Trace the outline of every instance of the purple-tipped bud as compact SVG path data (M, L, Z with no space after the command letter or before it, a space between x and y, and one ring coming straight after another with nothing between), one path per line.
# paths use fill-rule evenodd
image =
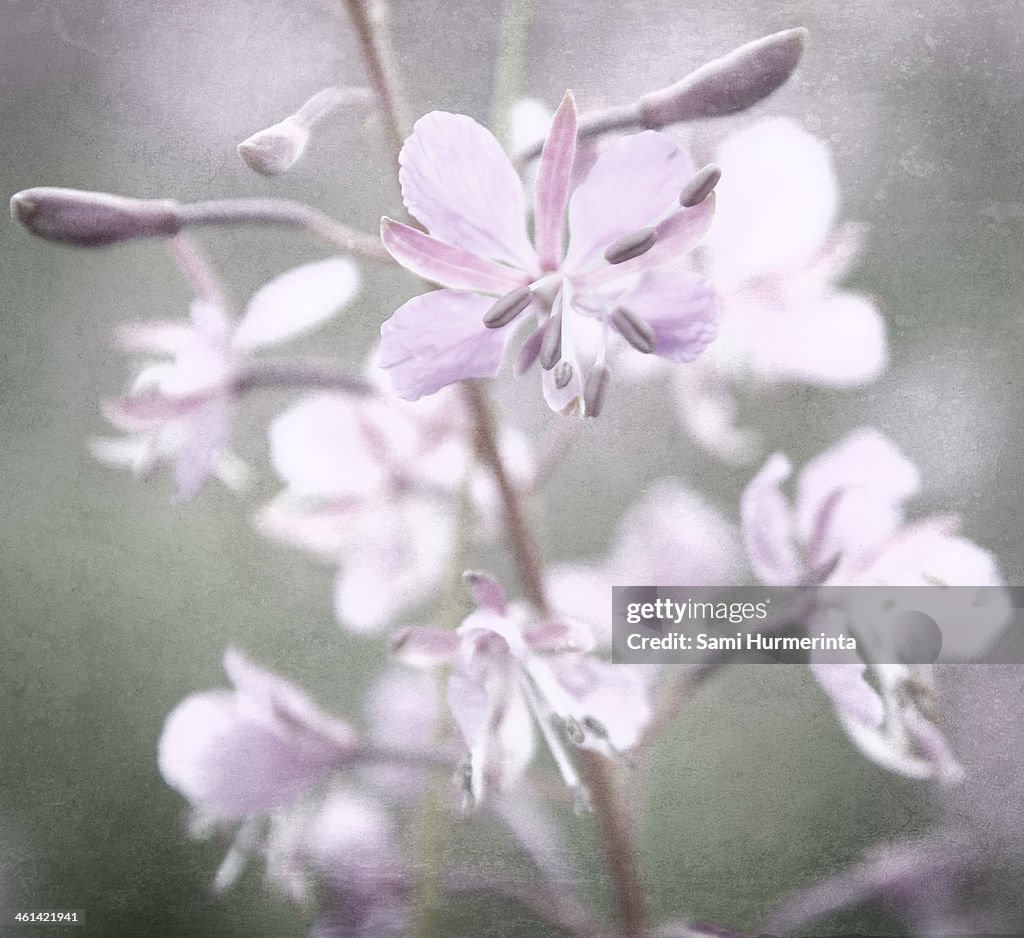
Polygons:
M302 125L295 117L291 116L270 127L255 133L237 146L237 150L240 156L249 167L260 174L271 176L284 173L294 165L302 155L309 141L310 133L307 127Z
M500 328L512 322L533 301L533 294L529 287L525 286L515 289L497 300L484 315L482 323L489 328Z
M604 258L609 264L616 265L642 255L649 251L657 241L657 232L655 228L648 227L629 234L617 240L604 251Z
M562 315L560 311L549 319L539 350L539 358L541 366L546 370L554 368L561 358L561 337Z
M584 408L584 415L588 417L597 417L602 411L610 379L610 370L605 364L598 364L593 367L587 376L584 385L583 400Z
M700 204L708 197L721 179L722 172L720 167L714 164L708 164L696 172L686 183L680 193L679 204L685 208L690 208Z
M554 373L554 381L557 389L564 389L572 379L573 371L572 365L566 361L561 361L556 367Z
M766 97L787 81L800 61L808 33L803 27L776 33L747 44L720 58L711 61L670 87L650 94L641 99L638 105L642 123L649 128L659 128L677 122L725 115L744 110Z
M654 331L647 321L625 307L616 307L611 316L612 322L618 331L629 344L638 351L644 354L649 354L655 350L656 338Z
M90 247L105 246L140 237L173 236L182 229L181 207L171 200L141 200L97 192L51 187L37 187L17 193L11 198L11 215L32 233L45 239L77 246Z

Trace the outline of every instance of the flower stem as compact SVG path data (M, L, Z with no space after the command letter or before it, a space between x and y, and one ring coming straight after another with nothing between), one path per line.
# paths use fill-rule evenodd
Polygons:
M500 453L493 410L483 385L473 381L466 381L461 385L473 422L475 448L479 458L487 467L497 486L503 508L506 533L513 554L522 588L528 600L537 611L545 615L550 613L545 590L540 552L530 529L518 491L509 474Z
M615 785L612 765L598 754L584 751L580 753L582 775L600 825L603 844L613 884L619 922L619 934L624 938L638 938L645 934L646 912L645 892L640 882L634 833ZM523 590L531 604L542 614L550 614L543 575L540 553L529 526L519 494L508 473L498 447L493 412L484 388L480 383L468 381L461 384L474 422L477 453L490 470L498 488L503 506L506 533Z
M506 533L524 592L539 613L548 614L550 610L546 595L540 553L527 521L519 495L500 453L493 414L484 386L472 380L460 384L472 417L477 453L493 475L503 505ZM610 766L595 756L583 759L584 781L593 790L594 808L601 820L601 828L619 912L621 938L638 938L645 932L646 910L645 895L639 880L632 830L625 818L610 776ZM378 18L369 16L366 0L342 0L358 33L364 58L391 140L396 161L404 139L405 121L399 104L398 79L393 69L385 36L378 28Z
M378 0L341 0L357 34L365 66L371 86L378 99L380 113L385 126L389 147L393 152L396 165L399 152L408 134L408 123L391 51L384 29L386 5Z
M240 199L236 200L219 200L188 204L179 207L182 226L231 225L235 224L284 225L303 228L341 251L384 263L394 263L378 238L357 232L303 203L281 199Z

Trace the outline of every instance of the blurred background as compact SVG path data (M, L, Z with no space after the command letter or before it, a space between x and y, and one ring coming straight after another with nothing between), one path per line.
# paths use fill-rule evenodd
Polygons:
M222 899L207 894L223 848L186 840L180 799L156 773L155 746L165 714L189 691L224 685L219 656L229 642L308 687L322 704L358 719L362 691L385 658L380 643L343 634L331 612L331 571L251 533L250 515L276 486L264 459L266 420L290 399L281 394L247 402L239 428L240 448L260 467L256 492L242 501L211 484L187 507L171 507L166 476L144 484L91 460L85 439L105 432L97 401L124 388L131 369L110 346L115 325L126 319L183 316L189 296L159 242L89 252L57 247L0 223L3 308L0 587L0 908L85 908L87 923L75 935L301 936L309 922L262 889L258 870ZM1020 510L1024 447L1020 436L1024 207L1024 8L1014 0L893 4L872 0L724 0L700 6L661 0L630 4L594 2L537 3L523 91L553 106L570 86L584 110L634 99L751 38L798 24L810 28L811 42L796 79L753 112L696 130L693 145L705 158L720 135L765 113L788 115L831 143L843 198L841 217L870 225L865 254L850 284L875 296L889 323L892 365L876 385L848 392L797 389L746 416L798 463L866 422L886 431L922 468L926 486L917 510L959 513L969 536L998 554L1008 582L1021 583L1024 548ZM364 83L360 61L339 5L322 0L179 0L7 0L0 15L0 175L5 195L33 185L59 185L184 200L262 194L302 198L369 233L399 202L374 122L358 111L326 122L296 170L274 181L255 176L234 153L238 141L285 116L323 85ZM650 758L650 809L644 820L647 877L658 915L753 926L784 894L848 863L877 840L921 831L937 810L926 788L883 774L852 750L822 695L801 668L730 674L704 690ZM558 476L545 517L545 547L554 558L601 556L620 513L654 479L673 474L696 483L731 516L752 469L722 468L684 438L658 390L615 390L605 418L586 427ZM498 4L396 0L391 25L413 115L438 107L486 119L500 31ZM327 251L299 233L231 230L202 237L240 302L268 276ZM383 320L412 290L411 282L366 266L364 299L304 346L357 364ZM512 906L485 910L467 904L451 910L450 934L544 935L532 919ZM506 411L533 433L550 421L534 382L503 384ZM824 922L818 933L900 934L898 924L876 909ZM594 903L606 903L586 819L565 818L566 830L587 857ZM1000 747L1021 753L1020 696L1003 695ZM984 707L962 736L990 740ZM643 436L636 432L635 408L650 414ZM975 745L972 756L983 773L988 749ZM461 849L484 851L469 832Z

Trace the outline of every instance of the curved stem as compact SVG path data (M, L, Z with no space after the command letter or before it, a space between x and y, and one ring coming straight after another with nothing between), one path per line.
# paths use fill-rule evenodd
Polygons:
M236 200L219 200L180 205L180 217L183 226L197 227L201 226L247 224L264 225L285 225L303 228L341 251L384 263L395 263L379 239L353 230L304 203L280 199L240 199Z

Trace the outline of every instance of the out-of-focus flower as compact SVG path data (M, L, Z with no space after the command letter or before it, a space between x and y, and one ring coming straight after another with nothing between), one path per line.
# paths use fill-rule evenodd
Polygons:
M164 461L173 464L178 501L193 497L212 473L233 488L245 483L246 469L228 448L232 411L244 367L253 353L315 329L349 303L359 290L358 269L347 259L333 258L300 266L273 279L253 295L240 322L234 323L223 307L206 299L193 301L190 322L144 322L127 324L118 332L118 345L126 351L170 357L144 367L127 396L104 403L104 414L111 423L129 435L118 439L99 439L91 442L92 454L106 462L128 466L145 476Z
M345 764L359 744L356 735L349 725L321 711L300 689L288 681L251 663L238 650L230 649L224 654L224 667L235 689L196 693L184 699L168 716L158 745L158 766L166 782L201 812L216 819L235 820L255 815L264 815L291 803Z
M326 393L303 400L275 420L271 428L271 459L286 488L256 516L256 526L262 533L307 550L338 566L334 608L340 624L362 632L382 628L403 610L429 597L449 573L463 487L482 516L493 506L493 493L479 471L474 473L467 416L458 397L449 391L416 403L403 402L383 387L379 397L354 399ZM519 438L509 435L501 442L520 474L529 471Z
M448 704L468 753L466 793L472 803L480 803L487 789L507 789L527 766L534 752L534 721L539 728L564 779L583 805L587 795L562 739L563 734L574 744L617 757L634 745L650 717L645 680L639 672L606 663L586 654L594 639L584 624L557 618L539 622L524 609L508 604L502 587L484 574L469 574L477 607L454 632L427 628L411 628L397 635L392 646L399 658L417 666L451 665L452 671L448 686Z
M749 462L760 449L755 432L734 426L736 406L733 391L739 385L767 388L788 382L830 387L853 387L876 379L886 364L885 325L872 299L839 287L857 256L860 238L855 225L835 227L839 201L837 182L827 145L788 119L776 118L760 121L728 137L714 158L722 170L715 220L701 254L720 303L720 326L718 340L691 368L675 370L681 417L694 436L719 456L735 462Z
M919 472L890 441L874 430L861 429L808 463L797 478L795 503L790 505L781 488L793 469L782 454L773 455L747 487L741 505L743 530L752 566L762 581L771 585L878 586L1002 586L1002 579L992 554L956 534L956 521L948 518L906 521L904 504L920 490ZM961 773L942 733L929 717L933 689L928 667L894 663L889 651L862 647L863 659L851 652L851 664L812 663L816 678L832 700L849 736L866 755L886 768L914 777L957 778ZM963 652L984 647L1005 624L1007 605L997 601L986 611L971 618L978 626L973 635L962 635L961 622L952 622L952 634ZM815 613L814 626L831 631L840 611L824 609ZM861 646L871 645L871 635L861 634Z
M573 616L591 625L600 644L610 646L612 633L612 587L631 585L723 586L738 583L744 569L742 545L737 527L699 495L676 480L664 479L656 482L622 516L611 548L604 559L590 564L565 564L552 567L548 579L553 607L560 613Z
M445 288L410 299L382 326L381 361L401 396L411 401L465 378L495 376L518 318L531 307L539 324L522 349L518 366L521 372L538 360L544 369L543 390L552 409L597 415L608 380L606 357L609 334L616 333L640 351L678 362L692 361L715 336L715 302L707 282L675 266L706 234L713 212L713 196L683 208L679 195L694 175L694 165L669 137L651 130L615 141L598 158L583 182L570 194L576 151L577 116L573 99L567 94L553 120L537 170L534 245L527 236L525 195L518 176L494 137L469 117L434 111L419 120L402 150L400 176L405 204L429 234L385 218L381 227L385 246L404 267ZM566 221L570 232L567 249L562 253Z
M346 788L336 788L312 808L275 820L265 847L268 880L295 900L308 903L311 897L310 883L315 882L320 900L325 907L311 933L315 936L382 938L388 935L403 935L408 916L409 872L401 857L399 837L394 820L378 800L366 794Z
M937 830L924 837L873 848L863 859L842 872L813 884L785 900L761 927L763 931L774 934L802 933L815 922L840 910L869 903L881 903L888 913L903 921L911 933L918 936L996 934L1005 931L988 915L976 915L966 911L965 889L972 868L979 860L978 845L970 843L967 830Z

